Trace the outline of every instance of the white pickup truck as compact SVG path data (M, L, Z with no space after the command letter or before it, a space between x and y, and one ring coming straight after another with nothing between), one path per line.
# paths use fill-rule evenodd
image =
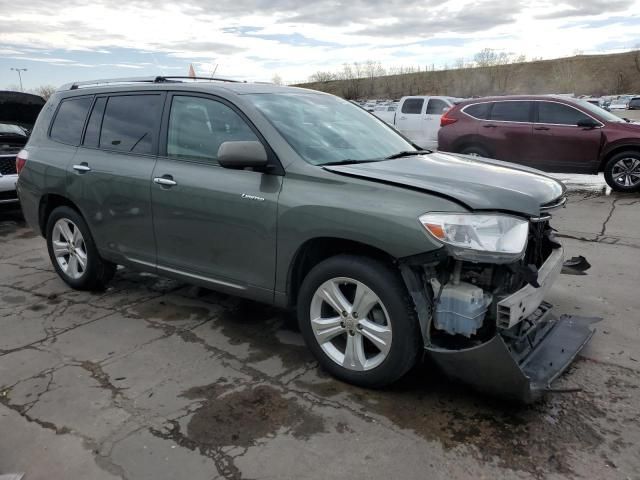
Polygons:
M444 111L450 108L458 99L452 97L442 96L406 96L401 99L398 106L392 123L395 128L407 137L413 142L422 148L436 150L437 146L438 131L440 127L440 119Z

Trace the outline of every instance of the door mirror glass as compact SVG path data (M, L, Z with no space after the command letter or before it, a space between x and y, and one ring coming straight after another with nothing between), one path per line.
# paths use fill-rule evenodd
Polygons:
M221 144L218 150L217 155L218 162L222 167L235 169L265 167L268 162L268 158L267 153L263 145L258 141L226 141Z
M580 119L577 123L577 126L583 128L594 128L600 125L599 124L599 123L594 120L590 118L582 118L584 119Z

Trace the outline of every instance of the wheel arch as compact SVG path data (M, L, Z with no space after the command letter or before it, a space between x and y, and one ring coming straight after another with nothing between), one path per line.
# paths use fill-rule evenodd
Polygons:
M342 254L350 254L374 258L389 264L395 264L396 260L392 255L376 247L356 241L337 237L316 237L306 241L298 248L288 269L287 282L287 305L291 307L296 305L299 289L304 279L314 266L331 257Z
M608 151L603 155L599 165L598 172L603 172L606 165L609 160L614 156L622 152L627 151L632 151L636 153L640 154L640 144L622 144L615 147Z
M50 193L42 196L40 200L38 212L38 223L43 237L46 238L47 233L46 230L47 222L50 215L54 209L60 206L66 206L73 209L83 216L79 208L70 200L66 197L58 194Z

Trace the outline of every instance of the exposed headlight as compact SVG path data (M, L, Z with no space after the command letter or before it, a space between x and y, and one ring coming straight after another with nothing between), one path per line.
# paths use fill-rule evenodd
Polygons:
M429 234L445 244L454 258L471 261L482 262L505 263L513 261L521 257L524 253L528 237L528 221L517 217L500 214L464 214L442 213L427 213L418 218Z

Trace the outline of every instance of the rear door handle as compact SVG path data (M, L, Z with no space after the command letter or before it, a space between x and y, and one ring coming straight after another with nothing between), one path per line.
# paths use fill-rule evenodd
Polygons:
M82 163L74 165L73 166L72 168L78 172L81 173L83 173L91 171L91 169L86 162L82 162Z
M539 127L534 127L535 130L539 130L543 131L550 130L550 128L549 127L541 126L537 126Z
M166 175L162 177L156 177L153 179L154 183L164 186L171 187L177 185L177 182L173 180L173 179L170 175Z
M497 126L493 124L486 124L482 126L485 128L496 128Z
M402 120L406 120L406 118L407 117L403 116L398 119Z

